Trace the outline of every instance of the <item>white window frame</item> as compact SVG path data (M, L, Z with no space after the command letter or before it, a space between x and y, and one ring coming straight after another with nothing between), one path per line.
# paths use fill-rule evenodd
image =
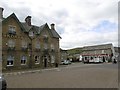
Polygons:
M29 37L34 37L34 32L32 31L29 32Z
M40 64L40 56L38 56L37 55L34 57L35 60L35 64ZM37 59L35 57L37 56ZM36 61L37 60L37 62Z
M51 49L55 50L54 49L54 45L52 44L51 44Z
M26 40L22 40L22 48L27 48L28 47L27 42Z
M7 66L15 66L14 65L14 56L10 55L9 55L7 59ZM10 63L10 61L13 61L13 64L10 64L8 65L8 61Z
M16 32L16 26L10 25L9 26L9 31L14 32Z
M55 63L55 56L53 54L51 57L51 62L52 64Z
M105 52L105 50L102 50L102 54L106 53Z
M26 65L27 60L27 56L23 55L24 56L21 56L20 62L21 60L21 65ZM22 60L24 62L25 60L25 63L22 63Z
M15 41L13 39L9 39L8 42L8 47L15 47Z

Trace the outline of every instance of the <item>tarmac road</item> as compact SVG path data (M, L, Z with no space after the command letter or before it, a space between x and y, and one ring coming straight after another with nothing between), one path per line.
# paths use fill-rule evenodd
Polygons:
M86 65L79 63L74 63L76 64L69 65L65 67L62 67L54 69L47 70L43 70L40 72L29 73L17 75L6 75L5 77L7 81L8 85L8 88L118 88L118 73L117 64L84 64Z

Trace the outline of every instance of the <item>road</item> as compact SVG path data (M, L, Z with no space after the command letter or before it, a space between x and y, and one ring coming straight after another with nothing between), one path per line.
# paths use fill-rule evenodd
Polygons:
M118 71L117 64L86 64L76 63L74 64L68 65L64 67L60 67L55 69L42 70L41 72L31 73L22 74L18 75L6 75L5 78L6 79L8 84L8 88L117 88L118 86Z

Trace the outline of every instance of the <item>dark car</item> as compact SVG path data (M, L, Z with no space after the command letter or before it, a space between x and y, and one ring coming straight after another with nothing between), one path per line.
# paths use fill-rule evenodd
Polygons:
M6 80L4 78L2 74L0 74L0 90L6 90L7 86Z

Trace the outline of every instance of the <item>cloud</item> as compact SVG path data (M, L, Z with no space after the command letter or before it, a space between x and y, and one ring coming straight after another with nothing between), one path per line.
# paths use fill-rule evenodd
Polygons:
M62 39L60 41L60 47L64 49L66 49L76 47L80 47L86 45L90 45L107 43L111 42L116 46L118 42L118 36L117 38L118 29L117 31L118 21L117 23L118 17L118 0L48 0L19 0L12 2L10 1L12 0L2 0L4 1L0 1L0 6L3 6L5 10L4 13L5 18L13 12L17 15L20 20L20 21L24 21L24 19L27 15L31 15L32 17L32 24L39 25L41 25L47 22L48 24L55 23L56 28L57 32L61 35Z

